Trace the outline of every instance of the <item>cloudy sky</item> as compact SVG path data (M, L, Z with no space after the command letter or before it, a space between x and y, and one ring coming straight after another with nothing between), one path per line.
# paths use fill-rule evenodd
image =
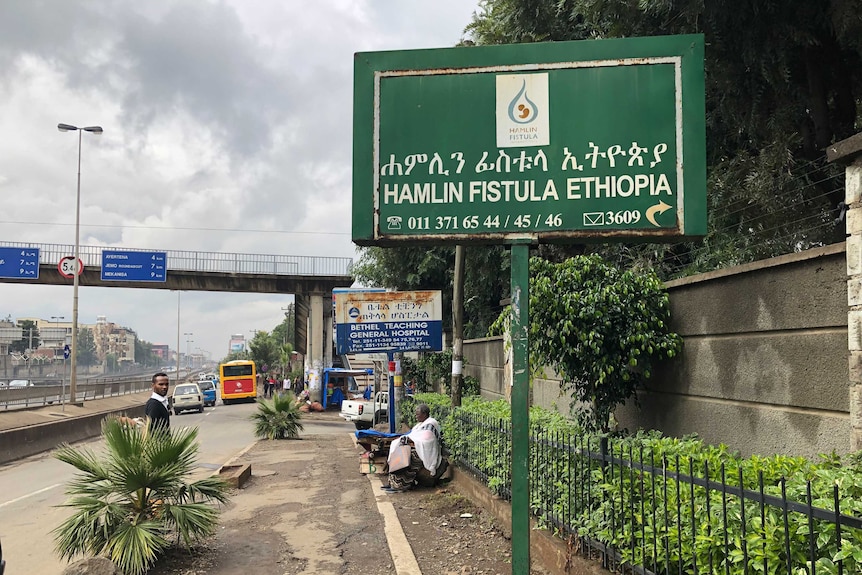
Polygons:
M11 0L0 9L0 198L0 241L74 244L77 132L59 133L57 123L104 127L103 136L83 135L81 172L81 245L242 253L355 257L355 249L350 240L353 53L361 51L446 47L457 44L477 7L477 0L315 0L311 2L264 0L80 0ZM201 348L219 359L226 353L230 334L273 329L291 298L248 294L183 292L181 300L181 333L180 350ZM168 290L80 288L80 323L94 323L98 315L133 329L145 340L177 346L177 294ZM25 286L0 283L0 317L72 318L72 289L65 286Z

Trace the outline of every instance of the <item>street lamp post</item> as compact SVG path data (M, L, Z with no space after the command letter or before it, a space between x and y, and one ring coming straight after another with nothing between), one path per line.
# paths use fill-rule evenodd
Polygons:
M82 133L86 131L100 136L104 131L100 126L92 126L79 128L72 125L60 123L57 128L62 132L73 131L79 131L76 203L75 241L74 250L74 261L75 271L73 277L73 300L72 323L71 362L71 372L69 390L70 402L74 403L76 399L77 381L77 347L78 325L78 301L79 273L83 271L78 268L80 260L80 201L81 163Z
M187 345L186 364L187 370L190 370L191 365L190 364L190 345L193 341L188 336L195 335L191 332L186 332L182 335L187 336L186 341Z
M180 313L181 291L177 290L177 334L176 357L176 371L175 380L179 380L180 362L180 317L181 319Z

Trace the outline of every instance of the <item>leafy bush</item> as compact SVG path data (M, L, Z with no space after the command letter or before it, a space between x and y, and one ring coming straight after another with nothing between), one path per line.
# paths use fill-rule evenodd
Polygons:
M163 433L128 425L115 418L108 418L101 424L106 453L97 454L86 448L74 448L65 443L53 454L56 458L75 467L78 471L65 492L72 497L64 506L74 509L73 514L53 531L57 551L63 559L71 559L79 554L103 555L109 557L125 574L142 575L170 545L168 537L174 533L187 546L212 536L218 521L218 510L210 503L227 501L227 486L218 477L209 477L187 484L184 479L196 468L195 459L198 449L196 428L185 428Z
M566 391L582 405L590 406L589 410L577 414L583 428L608 431L611 412L617 405L635 397L635 392L651 375L654 362L678 354L682 346L681 338L669 330L669 301L661 280L652 272L620 271L596 255L572 257L558 265L535 257L530 259L530 324L529 339L531 364L552 367L561 378L561 391Z
M811 546L813 542L817 574L835 574L840 559L845 573L862 573L862 530L843 525L839 542L834 520L813 518L803 511L782 508L783 496L804 506L809 505L835 513L836 486L840 487L840 512L849 516L862 517L862 454L842 458L831 454L816 462L784 455L743 457L722 445L710 447L694 436L677 439L647 431L624 438L586 432L558 414L533 406L530 411L530 505L542 524L558 533L561 529L612 546L626 563L643 566L656 573L775 574L809 575ZM474 399L451 411L443 423L444 442L455 460L487 482L490 490L506 498L511 491L511 437L509 405L505 401L483 402ZM761 506L759 495L761 488L765 498L778 498ZM738 495L739 485L749 493L744 500ZM697 480L677 479L677 474Z
M250 417L255 424L255 437L272 440L291 438L297 438L303 427L301 420L302 415L293 394L289 393L277 393L270 399L258 399L258 410Z
M402 374L405 381L412 380L416 386L416 390L422 393L434 393L434 389L442 382L442 388L447 393L451 393L451 376L452 350L448 350L441 352L423 352L417 361L405 356L401 361ZM462 396L473 395L480 395L480 381L473 376L464 376L462 380Z

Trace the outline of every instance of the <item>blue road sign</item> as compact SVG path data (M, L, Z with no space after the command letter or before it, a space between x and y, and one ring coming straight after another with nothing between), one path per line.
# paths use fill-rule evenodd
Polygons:
M69 359L69 358L71 354L71 350L70 345L66 344L63 349L63 353L64 359Z
M121 251L111 250L102 250L101 281L125 281L166 282L166 252Z
M29 279L38 279L39 275L39 264L40 250L36 248L10 247L0 247L0 277L6 278Z

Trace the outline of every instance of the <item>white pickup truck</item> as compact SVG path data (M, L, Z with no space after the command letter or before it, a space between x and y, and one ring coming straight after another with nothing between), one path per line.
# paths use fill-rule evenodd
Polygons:
M386 421L388 416L388 392L379 391L372 400L342 400L340 416L346 420L354 423L355 427L360 430L370 428L374 425Z

